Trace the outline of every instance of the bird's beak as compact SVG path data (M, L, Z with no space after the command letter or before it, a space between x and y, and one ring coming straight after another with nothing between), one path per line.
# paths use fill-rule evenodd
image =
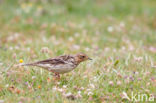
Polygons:
M88 60L93 60L90 58L88 58Z

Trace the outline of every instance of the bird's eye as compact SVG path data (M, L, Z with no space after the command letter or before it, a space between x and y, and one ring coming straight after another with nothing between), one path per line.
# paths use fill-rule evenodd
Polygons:
M85 56L82 56L82 58L85 58Z

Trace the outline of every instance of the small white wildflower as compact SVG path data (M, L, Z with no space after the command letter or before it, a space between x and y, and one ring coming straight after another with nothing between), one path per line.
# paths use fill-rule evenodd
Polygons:
M61 88L58 89L59 92L63 92L63 89Z
M138 75L140 73L136 71L135 74Z
M81 91L78 91L78 94L81 94Z
M107 52L110 51L110 48L107 47L103 50Z
M13 41L14 40L14 36L10 36L6 39L9 41Z
M89 48L85 48L85 51L89 51L91 49Z
M0 100L0 103L4 103L4 100Z
M98 79L95 75L94 78L94 82L98 81Z
M56 91L58 89L55 87L53 87L53 90Z
M95 77L94 75L94 79L97 79L96 75Z
M84 74L83 78L87 78L86 74L85 76Z
M6 84L5 86L6 88L9 87L9 84Z
M125 27L125 23L123 22L124 21L120 22L119 26L122 28Z
M13 50L13 47L9 47L10 50Z
M61 82L57 82L58 86L60 83Z
M135 49L133 45L129 45L129 50L132 51Z
M67 88L67 86L65 85L63 85L63 88Z
M88 95L93 95L93 93L92 92L88 92Z
M114 85L113 81L109 81L109 85Z
M82 95L78 93L77 96L77 98L82 98Z
M69 37L69 39L67 39L71 42L74 40L73 37Z
M37 76L32 76L32 79L35 79L36 77Z
M87 89L86 91L91 91L91 89Z
M2 66L4 64L0 62L0 66Z
M19 46L15 46L15 49L18 50L20 49Z
M27 49L28 53L30 50L29 46Z
M151 52L156 53L156 47L152 47L152 45L149 49Z
M141 62L143 59L143 57L134 57L134 60L138 62Z
M70 93L64 94L63 95L67 98L73 100L74 100L78 97L76 96L69 92Z
M108 32L113 32L114 30L115 29L111 26L110 26L107 28Z
M73 94L71 92L67 92L69 93L65 94L66 98L67 97L71 95Z
M43 37L42 36L42 41L45 42L47 42L47 38Z
M151 65L152 68L156 68L156 65Z
M59 41L55 41L54 44L55 45L59 45L61 43Z
M131 83L130 82L128 78L125 82L127 84Z
M117 81L117 85L121 85L121 81Z
M113 51L114 52L118 51L114 48Z
M77 50L81 49L80 48L80 46L78 45L73 45L73 48Z
M79 88L82 90L84 90L84 87Z
M121 49L124 50L126 49L125 46L122 46Z
M91 89L92 88L95 88L94 84L90 84Z

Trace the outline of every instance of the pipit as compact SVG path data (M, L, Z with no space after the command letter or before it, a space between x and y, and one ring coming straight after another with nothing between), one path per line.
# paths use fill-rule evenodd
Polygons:
M88 60L93 60L87 56L87 55L83 53L79 53L75 55L64 55L53 58L48 59L40 61L34 62L35 63L22 64L19 66L35 66L40 67L56 74L54 75L58 78L60 78L60 75L58 74L61 74L69 72L73 70L82 62Z

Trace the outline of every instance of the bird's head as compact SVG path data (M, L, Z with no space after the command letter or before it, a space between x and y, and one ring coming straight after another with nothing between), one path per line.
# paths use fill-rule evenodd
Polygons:
M78 63L88 60L93 60L87 56L87 55L83 53L79 53L75 55L75 59Z

